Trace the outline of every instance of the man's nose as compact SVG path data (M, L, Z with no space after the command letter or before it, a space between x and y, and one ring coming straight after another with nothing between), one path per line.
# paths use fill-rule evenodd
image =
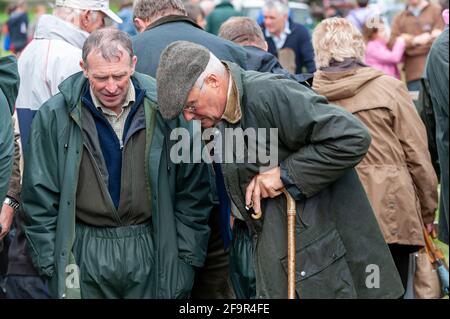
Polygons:
M189 121L193 120L194 116L194 114L190 112L186 111L185 112L184 110L183 115L186 121Z
M111 80L108 80L108 82L106 86L106 91L107 89L108 93L115 93L118 87L116 83L113 79L109 79Z

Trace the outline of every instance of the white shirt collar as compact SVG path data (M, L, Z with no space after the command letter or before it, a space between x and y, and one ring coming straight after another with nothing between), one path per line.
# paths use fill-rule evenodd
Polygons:
M266 29L265 32L266 37L268 37L272 38L277 49L281 49L283 47L288 35L292 33L292 32L289 26L289 21L286 21L284 30L281 33L279 37L278 37L271 33Z

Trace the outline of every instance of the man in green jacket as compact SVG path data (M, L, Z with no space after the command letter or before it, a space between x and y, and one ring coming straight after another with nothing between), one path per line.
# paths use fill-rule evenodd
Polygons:
M164 121L157 109L155 83L151 77L134 72L136 61L129 36L121 31L109 28L95 31L88 38L83 46L81 66L83 71L70 77L59 86L60 92L45 103L37 113L33 121L24 173L22 194L23 206L27 220L25 230L36 269L49 280L50 294L56 298L80 297L85 298L181 298L189 296L194 276L194 268L203 266L210 231L207 222L213 204L210 198L207 165L197 164L176 164L170 160L168 134L172 127L190 127L178 121Z
M242 16L242 13L236 10L233 5L229 0L224 0L215 6L214 10L207 16L206 20L206 31L215 35L218 35L220 27L228 18L235 16Z
M17 62L16 58L12 56L8 56L0 59L0 199L2 203L5 198L9 184L12 168L14 149L14 133L12 123L12 117L14 106L18 91L19 83L19 77L17 69Z
M287 243L286 199L279 194L284 187L297 202L296 250L296 292L298 298L399 298L403 292L402 284L362 186L353 168L364 156L370 144L370 136L364 125L350 113L328 104L325 98L314 93L296 82L275 75L243 70L233 63L220 61L203 46L184 41L178 41L168 46L161 56L157 74L158 99L162 115L167 119L175 118L182 113L185 119L200 121L204 137L216 136L212 142L214 161L220 165L217 174L223 174L224 188L234 220L232 224L234 237L231 251L232 279L238 298L287 298ZM262 213L261 219L256 219Z
M449 239L449 140L449 89L448 85L449 81L449 27L447 25L442 33L432 45L427 61L425 69L425 77L429 84L430 93L436 122L436 138L441 176L441 187L439 217L439 239L448 245Z

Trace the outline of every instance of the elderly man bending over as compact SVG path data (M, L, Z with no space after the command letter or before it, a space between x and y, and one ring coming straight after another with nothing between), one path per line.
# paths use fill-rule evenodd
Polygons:
M403 291L398 274L361 184L353 167L363 158L370 144L370 137L364 125L348 111L327 104L327 100L294 81L276 75L243 70L233 63L221 62L203 46L184 41L177 41L168 46L162 54L157 74L158 97L162 115L167 119L176 118L182 113L187 121L198 120L203 128L216 128L203 133L215 135L214 159L219 168L216 172L223 175L223 182L234 219L231 257L233 284L239 298L287 298L286 254L286 203L284 197L279 195L283 187L297 200L297 298L398 298ZM374 286L367 278L371 265L378 265L376 289L369 289ZM256 145L258 157L251 156ZM230 132L235 133L232 139L226 139ZM262 213L261 220L252 217ZM270 135L269 143L264 143Z

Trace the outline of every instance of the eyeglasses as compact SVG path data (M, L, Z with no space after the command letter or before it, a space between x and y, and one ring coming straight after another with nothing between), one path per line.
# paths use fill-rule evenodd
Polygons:
M197 104L200 97L203 86L204 86L205 81L204 79L199 89L199 92L197 97L195 100L184 107L183 111L186 111L190 113L195 113L197 108Z

